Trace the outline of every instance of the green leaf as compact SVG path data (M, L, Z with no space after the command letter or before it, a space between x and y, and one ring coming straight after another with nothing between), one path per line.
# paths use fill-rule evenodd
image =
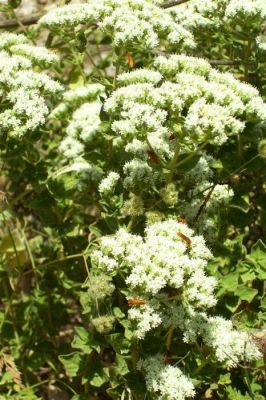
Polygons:
M239 306L241 302L240 298L239 298L235 296L231 296L227 298L226 297L225 304L226 308L233 313L233 312L237 311L236 310Z
M96 224L98 223L94 223L89 225L89 229L90 233L93 233L94 234L96 238L98 238L102 236L103 236L103 234L99 227Z
M81 292L80 295L80 300L83 310L83 314L90 314L91 312L92 307L91 302L91 297L89 293L87 292Z
M247 256L247 259L251 259L254 262L259 264L266 269L266 246L260 238L255 245L252 246L250 255Z
M257 275L257 277L261 280L265 280L266 278L266 246L263 242L263 241L259 239L256 244L253 245L251 249L251 253L246 257L248 261L251 261L255 266L255 271Z
M116 353L121 354L126 354L129 352L130 348L130 341L125 338L123 334L119 333L113 333L115 334L106 335L105 337L108 343L112 346Z
M106 392L111 398L115 400L120 399L121 399L125 390L125 385L121 385L121 383L113 382L113 381L109 383L112 385L112 386L106 390Z
M261 308L266 310L266 296L265 294L261 300Z
M74 395L72 398L71 396L71 400L86 400L89 398L87 396L83 395Z
M53 173L50 175L49 180L50 178L54 179L61 176L71 172L76 172L78 173L83 170L88 170L91 168L90 164L83 160L79 161L77 161L72 163L72 164L65 166L57 170Z
M97 369L96 373L95 371L93 375L93 376L89 381L89 382L92 386L99 387L103 386L106 382L108 382L110 378L109 375L109 369L107 368L103 368L101 369Z
M125 315L121 310L120 308L116 307L114 307L113 310L113 315L119 320L124 318L125 316Z
M227 373L223 375L220 375L218 383L220 385L227 385L231 383L231 374L229 373Z
M67 374L69 377L73 377L77 376L77 374L82 363L82 354L78 352L74 352L69 354L59 356L59 359L62 363L63 364Z
M0 253L5 254L6 261L8 266L13 268L14 267L22 267L28 260L28 253L27 251L21 235L17 230L10 231L4 237L3 235L0 245Z
M222 277L221 281L222 291L225 292L234 292L238 285L239 274L236 272L232 272L234 273L230 273L227 275Z
M257 276L255 271L254 270L254 265L250 263L244 262L240 262L237 266L237 270L238 270L240 274L240 278L243 283L251 282L255 280Z
M228 400L251 400L251 398L247 393L244 395L243 395L237 390L231 387L228 387L226 391L228 395Z
M230 205L230 208L235 208L243 212L244 213L248 213L248 212L250 209L249 199L248 196L243 196L235 198L233 204Z
M242 300L248 301L250 303L258 293L258 290L244 285L240 285L236 288L235 293L235 295L239 297Z
M116 365L115 370L117 375L123 376L129 373L130 372L128 367L127 362L126 362L124 357L120 355L116 355Z
M72 343L72 347L76 349L82 350L82 352L86 354L90 354L93 350L94 349L98 349L99 351L99 347L98 345L92 342L95 342L91 333L86 330L85 328L81 327L75 327L76 334L74 338Z

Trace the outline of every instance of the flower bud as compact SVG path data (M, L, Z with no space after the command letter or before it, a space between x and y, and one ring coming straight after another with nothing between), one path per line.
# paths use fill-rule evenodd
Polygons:
M266 158L266 139L264 139L260 141L258 147L258 151L259 155L263 158Z
M144 206L143 201L141 197L136 195L132 193L130 193L130 199L126 201L125 201L124 205L122 209L122 213L127 216L138 216L143 215L144 211Z
M157 211L149 211L145 213L146 221L146 225L151 225L158 222L162 221L164 217L164 214L162 212L155 210Z
M110 278L104 275L98 275L100 276L96 276L92 277L90 281L89 292L91 296L99 300L109 296L111 296L111 295L115 289L115 287L111 282Z
M174 184L173 183L169 183L165 188L161 189L160 194L164 203L168 205L169 206L174 206L177 204L178 198L178 193Z
M107 316L101 316L92 320L92 323L97 332L101 334L106 334L110 332L113 328L113 326L115 322L115 318L111 316L105 315Z

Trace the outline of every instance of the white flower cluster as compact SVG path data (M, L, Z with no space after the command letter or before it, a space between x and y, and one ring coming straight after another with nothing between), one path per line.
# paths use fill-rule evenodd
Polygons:
M73 137L79 137L83 142L87 143L92 141L95 136L101 121L100 120L99 115L101 108L101 103L98 101L94 101L96 102L85 103L80 107L73 113L72 119L66 130L67 135Z
M184 400L188 397L189 398L194 397L195 393L194 386L188 377L177 367L172 366L164 364L164 357L159 354L157 356L150 357L145 360L140 360L138 364L138 369L145 371L145 378L147 389L156 396L156 399L161 400Z
M69 136L71 137L65 137L60 144L59 149L60 153L67 159L74 159L77 157L81 156L84 152L84 146L79 140L74 137Z
M259 22L264 22L266 17L266 5L264 0L245 0L245 2L238 0L231 0L227 1L227 5L225 9L225 21L230 21L230 23L235 23L239 21L241 23L244 18L246 24L250 21L254 23L254 19L261 21Z
M101 104L98 100L97 102L85 103L81 106L73 113L72 118L66 130L66 136L63 140L60 145L60 150L66 158L74 158L82 154L85 150L84 148L85 144L91 142L95 137L99 126L101 121L100 120L99 115L101 107Z
M70 90L64 93L62 101L52 112L50 115L51 118L63 121L67 118L71 118L66 130L66 135L60 145L60 152L68 159L73 159L83 154L85 150L85 145L93 141L96 136L101 121L99 116L102 104L99 99L99 96L104 94L104 87L99 84L87 84L87 85Z
M14 55L23 56L31 61L33 65L37 65L43 68L49 68L51 65L58 64L60 60L58 56L53 52L48 50L44 47L38 46L33 46L25 36L21 34L17 34L5 32L0 35L0 50L5 50Z
M104 273L110 278L118 274L124 277L127 288L127 297L129 305L128 317L135 327L135 335L140 339L144 339L147 333L156 328L168 329L171 327L182 332L184 342L193 344L199 336L219 362L225 363L229 368L244 360L251 361L260 357L260 353L256 346L247 333L238 331L233 328L232 322L220 317L208 316L205 311L216 304L214 293L216 283L215 279L206 275L205 270L208 261L212 256L204 241L203 236L196 236L192 230L185 224L171 219L150 225L145 229L145 237L131 234L122 228L114 236L105 236L101 238L100 249L93 252L91 258L93 268ZM177 392L168 392L163 399L174 399L178 396ZM150 391L154 390L147 382ZM164 392L157 387L157 391Z
M162 39L169 45L186 47L190 48L195 46L192 34L181 25L175 22L172 16L159 7L154 0L91 0L84 4L72 4L53 9L40 19L40 25L51 29L55 29L59 27L75 27L80 24L88 24L97 22L101 30L108 34L112 37L115 46L123 46L136 44L146 49L152 49L157 47Z
M229 368L238 366L236 365L244 360L252 361L262 357L254 341L253 342L247 332L240 332L234 329L233 328L232 322L220 317L209 317L206 323L203 327L202 337L206 345L212 347L215 351L216 358L221 362L225 362Z
M52 65L60 63L59 62L59 58L56 54L51 51L50 51L43 47L37 46L33 46L29 44L25 43L21 43L23 44L18 44L14 45L9 48L10 52L13 54L24 56L31 60L35 65L39 65L44 68L48 68Z
M229 368L235 367L240 363L244 361L253 361L260 358L261 354L255 342L247 332L239 331L233 328L232 321L223 318L218 316L207 316L207 314L203 312L198 312L187 308L186 310L181 306L178 310L179 318L175 326L181 328L184 332L183 340L187 343L195 343L199 335L202 339L203 343L213 351L217 360L222 363L224 363Z
M160 297L163 291L170 287L176 290L180 301L190 304L197 309L212 307L216 302L213 293L216 283L214 278L206 276L205 269L208 260L211 256L202 236L195 236L192 230L186 225L173 220L169 220L151 225L145 229L145 238L127 233L124 229L120 229L114 236L106 236L101 239L101 250L95 251L92 255L93 262L102 271L115 276L120 270L127 273L126 282L130 290L131 296L144 298L148 301L139 309L132 308L129 312L129 317L137 322L137 336L142 339L151 328L161 323ZM162 298L167 302L167 294L165 293Z
M64 119L75 111L79 107L83 104L87 102L92 102L96 100L100 95L104 93L104 87L100 84L87 84L87 85L75 88L67 91L63 93L62 101L53 111L50 115L51 118L60 119L58 120Z
M145 154L148 145L162 160L172 159L177 139L181 146L186 144L197 146L202 143L207 142L217 145L222 145L230 136L241 133L244 129L247 122L256 123L266 118L266 105L255 88L250 85L240 82L228 73L222 73L215 70L204 60L182 55L172 55L168 58L161 56L155 59L154 66L156 70L150 70L144 69L122 74L118 78L119 87L106 101L104 107L112 119L112 130L125 144L128 151L136 154Z
M181 7L177 7L170 10L170 14L174 16L175 20L181 24L186 29L190 30L196 37L201 29L215 28L216 30L222 27L228 30L228 28L233 28L237 25L238 29L246 30L248 28L250 37L257 37L260 32L260 28L265 21L266 15L266 4L264 0L192 0L187 3L182 5Z
M28 39L24 35L20 34L16 34L8 32L2 32L0 36L0 49L3 50L8 50L11 46L15 45L24 44L28 43Z
M46 101L46 97L50 98L62 92L63 88L60 84L56 82L46 74L32 71L32 65L39 65L39 60L37 56L33 59L29 54L18 55L14 49L18 46L26 46L28 52L34 54L35 50L34 46L25 43L26 40L23 35L17 35L10 33L5 33L0 36L0 87L1 95L8 104L8 108L0 114L0 128L11 137L21 137L30 131L33 131L45 123L49 111ZM45 51L41 54L44 58Z
M131 308L128 312L128 316L130 320L134 322L137 326L136 334L139 339L144 339L145 335L152 330L162 325L163 319L162 313L160 311L160 304L154 299L149 302L149 303L138 308L137 307Z
M195 167L184 176L184 182L187 183L190 188L187 193L186 204L180 208L180 213L185 216L189 222L193 222L201 207L207 197L209 198L202 210L198 221L199 231L205 234L209 241L213 241L216 237L217 227L217 215L219 214L218 210L222 207L227 206L234 195L233 189L232 191L227 184L212 184L211 180L214 174L211 166L214 165L214 159L210 156L204 153L200 158Z
M98 189L102 197L111 196L113 193L117 185L120 178L119 174L111 171L108 174L100 183Z

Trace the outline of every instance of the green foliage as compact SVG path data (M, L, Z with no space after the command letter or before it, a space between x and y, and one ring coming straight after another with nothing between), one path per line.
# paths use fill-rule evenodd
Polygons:
M149 388L139 361L160 353L164 355L164 365L177 367L192 379L196 400L263 400L265 395L266 273L265 118L259 116L266 93L265 53L259 45L264 38L265 22L258 11L252 18L244 13L234 25L225 17L224 6L234 1L219 1L219 8L208 15L198 7L197 18L209 18L205 28L187 23L191 12L190 5L177 5L166 10L154 1L143 0L145 7L154 7L168 16L172 31L160 27L158 20L139 36L120 41L116 38L133 19L134 7L124 6L132 13L126 23L101 26L79 10L78 20L51 24L42 21L35 26L24 26L19 20L14 31L6 31L7 39L0 35L0 102L1 175L0 180L0 399L17 400L57 399L51 393L51 386L64 398L75 400L170 400ZM91 254L101 249L101 237L115 234L121 228L141 238L147 226L173 218L189 226L198 235L203 235L214 256L207 264L207 273L217 279L217 306L210 309L210 316L218 315L231 320L235 328L248 332L263 356L250 364L245 358L232 368L218 359L200 337L192 345L182 340L182 330L173 325L149 331L143 340L136 337L136 321L129 318L128 311L142 309L131 303L133 297L127 282L129 265L119 264L119 272L101 270ZM218 109L228 109L235 99L243 102L245 110L234 115L235 121L243 123L242 132L234 133L219 120L219 135L210 124L197 133L203 114L190 132L186 122L191 103L207 96L203 89L193 101L192 87L197 91L204 76L213 84L210 72L195 59L174 68L174 77L158 63L158 55L172 53L201 57L221 72L230 72L241 82L252 84L258 91L246 103L229 81L223 87L234 92L229 102ZM8 69L12 59L22 57L27 64L20 70L36 74L34 79L18 81L19 71ZM155 83L122 75L139 69L162 75ZM21 1L11 0L0 7L8 22L16 17ZM29 128L27 122L37 116L30 106L38 98L45 118ZM183 291L168 286L163 294L175 307ZM58 60L33 51L37 42L57 56ZM134 114L135 104L155 107L150 114ZM23 109L24 97L15 98L21 87L32 97ZM179 25L184 28L176 42L170 34ZM33 47L23 55L15 48L26 44ZM136 98L138 82L148 88ZM185 256L190 252L190 238L182 237L186 245ZM158 117L154 130L149 126L150 116ZM219 97L210 92L208 100L212 106ZM226 131L226 141L217 144L214 138L219 137ZM150 29L157 34L153 48L150 41ZM147 22L142 8L136 19ZM253 111L247 105L254 97L257 101ZM23 34L26 38L14 39L13 33ZM163 134L151 143L154 132ZM141 293L137 291L137 300L145 302ZM125 88L125 97L114 96ZM168 152L159 146L167 141ZM130 85L126 79L133 79L134 91ZM214 122L220 117L217 107ZM151 10L150 21L157 16ZM128 92L133 99L128 106ZM192 90L184 101L186 90ZM168 85L162 94L162 84ZM213 115L207 114L208 123Z

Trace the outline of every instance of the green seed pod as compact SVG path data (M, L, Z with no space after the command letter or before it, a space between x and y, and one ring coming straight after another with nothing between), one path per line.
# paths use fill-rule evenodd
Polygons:
M178 198L178 193L174 184L173 183L169 183L165 188L161 189L160 194L164 203L168 205L169 206L174 206L177 204Z
M130 216L138 216L143 215L144 211L144 206L143 201L141 197L136 195L132 193L130 193L130 199L126 201L125 202L122 209L122 213L125 215Z
M259 155L263 158L266 158L266 139L264 139L260 141L258 147L258 151Z
M115 323L115 318L111 316L105 315L107 316L101 316L92 320L92 323L97 332L101 334L106 334L112 331L114 323Z
M100 300L112 295L113 291L115 290L115 286L111 283L111 279L108 277L104 275L101 275L97 276L92 276L90 280L89 288L89 292L92 297L97 299Z
M146 221L146 225L151 225L158 222L162 221L164 217L164 214L162 212L158 211L149 211L145 213Z

